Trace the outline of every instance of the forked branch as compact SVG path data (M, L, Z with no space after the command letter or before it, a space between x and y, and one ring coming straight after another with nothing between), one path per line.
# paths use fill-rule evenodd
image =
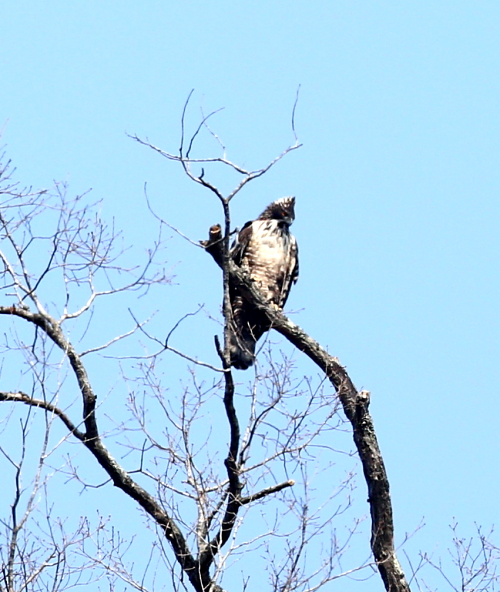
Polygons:
M135 134L128 136L143 145L148 147L167 159L180 163L185 173L192 181L205 187L215 194L221 202L227 205L248 183L266 173L289 153L303 146L298 139L295 128L295 117L300 87L298 87L292 111L291 126L295 141L285 149L265 166L254 170L248 170L227 159L223 146L218 137L209 129L207 124L208 120L222 109L217 109L204 116L189 140L186 140L186 127L185 122L187 110L194 90L189 93L185 102L181 118L181 138L179 150L177 154L166 152L146 139L141 138ZM196 174L192 171L191 165L215 164L220 164L231 169L243 177L227 196L223 195L216 185L205 178L205 171L202 166L200 173ZM192 158L191 154L196 139L203 127L208 129L210 134L216 138L219 144L223 149L223 156L208 158ZM187 150L184 149L187 144Z

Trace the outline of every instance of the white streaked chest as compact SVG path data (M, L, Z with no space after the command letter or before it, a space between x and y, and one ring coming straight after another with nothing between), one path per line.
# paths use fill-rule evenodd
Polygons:
M287 230L280 228L276 220L260 220L254 222L252 226L252 235L247 250L244 262L244 266L250 269L252 275L256 280L258 276L264 275L266 276L279 274L280 275L285 273L289 264L290 248L292 238Z

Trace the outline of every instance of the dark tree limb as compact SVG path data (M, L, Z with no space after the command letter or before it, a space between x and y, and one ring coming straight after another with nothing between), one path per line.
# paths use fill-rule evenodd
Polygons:
M240 478L240 467L237 459L240 439L240 428L234 405L234 382L229 367L224 374L225 384L224 405L230 428L230 440L228 454L225 463L229 482L225 512L219 530L209 543L206 548L200 555L200 569L208 571L215 557L231 536L239 510L242 505L241 500L241 491L243 487ZM216 337L216 346L223 365L227 367L225 356Z
M243 297L266 315L273 328L285 337L324 371L337 392L346 415L352 426L354 440L362 465L367 486L372 525L371 548L387 592L411 592L396 554L394 543L394 526L388 478L376 436L372 418L368 410L369 404L369 393L365 391L358 392L344 367L296 324L291 321L282 313L271 307L247 274L230 260L227 270L233 283L237 286ZM215 225L210 228L208 240L199 242L222 268L222 233L219 225Z
M286 488L291 487L296 484L294 480L288 480L288 481L280 483L276 485L268 487L254 494L240 498L240 503L243 505L262 499L270 495L278 492Z
M76 438L82 441L85 439L85 435L78 429L68 416L68 415L61 410L56 406L46 401L39 399L35 399L27 394L22 392L0 392L0 401L5 401L20 402L30 406L44 409L60 418L70 433L74 435Z

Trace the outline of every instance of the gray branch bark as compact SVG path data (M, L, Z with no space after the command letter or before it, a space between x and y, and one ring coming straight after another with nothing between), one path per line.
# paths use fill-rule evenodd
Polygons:
M363 469L364 476L367 484L372 526L371 533L371 548L387 592L411 592L398 559L394 545L394 528L389 483L381 452L378 443L372 418L368 410L370 399L368 391L358 392L345 369L336 358L328 353L313 339L282 313L270 307L260 291L245 272L229 260L227 272L246 300L266 314L273 328L285 337L296 347L311 359L325 373L337 392L343 407L344 413L352 425L353 437ZM223 264L222 233L220 225L210 227L208 240L200 242L221 268Z

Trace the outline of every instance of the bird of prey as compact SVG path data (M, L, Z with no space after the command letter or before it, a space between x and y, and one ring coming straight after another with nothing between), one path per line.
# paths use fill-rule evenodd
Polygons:
M270 204L256 220L247 222L238 234L230 249L230 256L235 264L246 270L269 303L280 310L284 307L292 285L298 278L298 249L296 239L290 232L290 227L294 220L295 197L283 197ZM263 334L270 329L270 325L264 314L245 299L234 285L230 285L230 297L232 312L230 346L231 365L237 369L247 369L254 363L256 343Z

